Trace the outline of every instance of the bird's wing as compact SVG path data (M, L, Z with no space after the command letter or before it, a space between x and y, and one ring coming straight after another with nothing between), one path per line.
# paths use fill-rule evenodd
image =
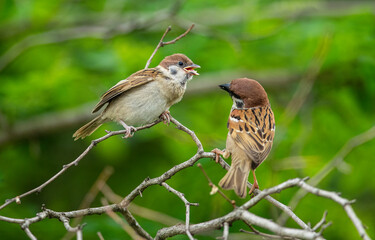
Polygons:
M147 69L141 70L133 74L126 79L121 81L111 88L101 96L101 100L100 101L95 107L92 112L94 113L98 111L100 109L107 103L119 95L129 90L147 83L153 81L158 74L161 74L161 72L155 68L149 68L151 69Z
M244 110L236 109L232 110L228 122L228 127L230 135L241 149L245 151L247 155L252 161L252 168L255 169L260 163L266 159L271 149L274 137L275 127L274 115L270 107L255 107L257 108L242 109Z

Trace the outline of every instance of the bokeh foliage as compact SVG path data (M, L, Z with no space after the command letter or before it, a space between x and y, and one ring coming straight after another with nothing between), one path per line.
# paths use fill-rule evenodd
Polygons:
M0 4L0 72L0 94L1 134L22 121L45 114L75 108L88 103L92 106L102 93L117 82L143 67L167 26L171 25L173 30L166 38L171 39L183 32L193 21L197 25L194 31L178 43L160 49L150 65L155 66L164 56L178 52L184 53L203 68L189 85L198 86L198 90L191 92L178 104L171 108L172 116L197 133L206 151L225 146L227 116L232 103L228 96L215 87L199 92L200 81L206 76L228 76L227 83L231 80L230 72L239 72L260 73L258 80L264 84L276 116L277 126L275 144L269 159L258 168L257 173L261 188L270 187L290 178L313 176L329 161L349 139L367 130L375 123L375 6L373 2L359 1L205 1L191 0L178 4L174 1L117 0L87 1L39 0L21 1L3 0ZM100 144L76 167L70 170L43 190L40 194L25 198L20 206L12 205L1 211L1 215L22 218L34 216L43 203L49 208L59 211L75 210L105 165L114 166L115 172L108 182L115 192L124 196L148 176L155 177L194 154L196 148L187 135L169 126L160 125L138 133L131 139L123 140L119 137L113 137ZM71 135L83 123L78 121L74 127L60 129L52 133L36 135L0 146L0 185L1 201L26 191L40 184L81 153L91 140L104 134L104 129L120 129L114 124L108 124L84 141L73 142ZM370 235L375 237L375 192L374 169L375 141L370 141L351 152L345 159L347 163L331 173L319 184L320 188L342 193L343 197L357 200L353 207L368 229ZM210 196L208 184L198 167L192 167L181 172L168 181L171 186L183 192L189 201L201 203L199 207L192 207L191 221L196 223L220 216L230 211L232 207L218 195ZM331 201L308 195L295 211L304 221L319 222L324 210L328 209L328 219L334 224L326 230L324 236L328 239L358 239L358 234L341 207ZM308 74L323 38L330 38L322 65L314 80L314 86L294 119L285 119L283 113L303 78ZM161 187L155 186L146 190L136 203L184 220L185 211L181 201ZM107 216L90 216L85 219L84 237L95 239L99 230L106 239L123 239L129 236ZM68 28L80 28L78 32L84 35L91 27L104 28L105 32L63 41L58 40L67 36L58 36L53 43L26 48L27 44L43 43L49 36L31 37ZM62 237L66 231L61 223L55 220L46 220L31 227L32 232L41 239L54 239ZM19 226L0 222L0 236L7 240L27 238ZM212 179L217 183L226 172L211 160L205 159L200 161ZM280 212L265 201L250 210L263 217L277 219ZM132 23L138 19L146 19L149 23L137 27L132 31L124 34L114 27L122 23ZM153 234L163 225L137 217L142 226ZM287 204L296 189L289 189L274 197ZM6 56L21 49L19 56L7 61ZM237 223L230 230L234 233L245 225ZM170 13L175 12L160 22L155 19ZM241 203L231 191L227 194ZM101 205L99 196L93 205ZM296 226L292 221L288 221L288 226Z

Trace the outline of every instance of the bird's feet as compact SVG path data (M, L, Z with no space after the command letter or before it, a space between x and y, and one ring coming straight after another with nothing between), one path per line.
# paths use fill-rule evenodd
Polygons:
M259 186L257 182L255 182L252 186L249 192L249 195L253 194L253 192L255 189L259 189Z
M169 125L170 123L171 116L169 111L167 110L163 112L160 116L160 117L163 121L164 124Z
M255 171L256 170L252 170L253 178L254 178L254 182L249 192L249 195L251 195L255 189L259 189L259 185L256 178Z
M132 126L128 126L125 122L121 121L120 120L121 125L125 128L126 132L124 136L123 137L123 138L127 138L132 137L137 130L136 128Z
M219 159L220 155L224 155L225 153L225 152L217 148L214 149L210 152L215 153L216 157L215 155L215 162L218 163L219 161Z

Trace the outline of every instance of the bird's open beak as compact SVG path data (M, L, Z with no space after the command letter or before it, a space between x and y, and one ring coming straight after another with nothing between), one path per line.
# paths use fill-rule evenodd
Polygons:
M200 66L196 64L192 64L192 65L185 67L184 66L184 70L188 73L192 74L193 75L198 75L200 74L196 71L195 70L196 68L200 68Z

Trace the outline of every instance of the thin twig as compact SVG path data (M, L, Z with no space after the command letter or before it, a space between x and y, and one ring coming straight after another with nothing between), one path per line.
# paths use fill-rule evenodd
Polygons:
M87 155L89 151L99 143L107 139L112 136L117 135L125 134L127 130L121 130L119 131L114 131L110 132L104 136L94 140L91 143L82 154L73 161L68 164L63 166L61 170L49 179L39 186L27 192L15 197L11 199L6 200L4 204L0 206L0 210L2 209L11 203L24 197L34 193L42 191L42 189L53 181L61 175L68 169L73 166L77 166L80 161L81 160ZM138 131L149 128L157 124L162 121L159 119L152 123L139 127L136 128L136 131Z
M232 208L236 208L236 204L235 200L232 200L227 197L212 181L209 177L205 171L203 167L199 162L197 165L201 170L209 183L209 185L212 189L211 193L210 193L211 195L217 192L227 201L234 207Z
M328 212L329 211L325 211L322 218L312 229L314 231L318 230L325 222L326 224L326 219Z
M133 216L127 209L123 209L120 211L123 216L124 216L126 220L133 229L142 237L146 239L151 240L153 239L149 233L142 228L138 222Z
M246 210L253 206L270 194L278 193L285 189L296 186L300 187L315 195L331 199L343 206L349 217L356 225L362 225L350 205L354 201L350 201L341 197L336 193L323 190L313 187L304 182L306 180L297 178L289 180L271 188L264 190L241 206L224 216L219 218L213 219L209 221L190 225L188 229L191 234L197 233L222 226L225 222L230 223L239 220L243 221L248 224L256 225L274 232L283 237L307 239L322 239L321 233L329 224L323 225L321 230L318 234L311 229L306 229L302 230L283 227L267 219L262 218L251 213ZM70 218L95 214L101 214L109 211L120 212L125 216L128 222L138 234L148 239L153 239L143 228L142 229L127 209L125 209L119 204L114 204L101 207L85 209L66 212L55 212L46 208L35 217L27 219L22 219L0 218L2 220L21 224L25 230L31 224L47 218L54 218L61 219L61 217ZM159 230L155 239L163 239L180 234L187 234L185 224L184 226L177 224L177 225ZM161 182L159 183L181 198L185 203L189 203L183 196L183 194L175 190L165 183ZM365 240L370 239L364 230L360 234ZM162 178L157 178L161 181Z
M99 191L101 191L103 187L106 183L108 179L113 173L114 169L110 166L106 166L103 170L99 175L97 179L88 192L82 201L78 209L82 209L90 207L92 203L96 197ZM68 231L62 239L64 240L71 239L73 235L72 231ZM83 218L81 217L77 217L79 218L74 218L72 224L73 226L77 225L81 222Z
M179 219L177 219L168 215L148 208L140 206L134 203L130 203L128 207L128 210L134 214L143 218L151 220L168 226L183 222ZM111 188L106 184L105 184L101 190L101 191L106 198L107 199L112 203L116 203L120 202L123 198L113 192Z
M185 220L186 235L190 238L188 239L194 240L193 236L191 234L189 229L190 223L190 205L197 206L200 204L196 203L190 203L184 196L184 194L174 189L167 184L167 183L164 182L160 184L168 190L168 191L173 193L177 196L183 201L185 205L186 211L185 216L186 214Z
M348 140L335 156L318 172L315 176L310 179L307 183L312 186L317 186L329 173L340 165L344 160L347 155L355 148L375 138L375 125L366 131ZM307 193L305 189L299 189L295 194L290 201L289 205L291 210L294 210L303 197L305 197ZM289 217L283 213L278 219L278 223L284 224ZM362 232L363 226L355 226L360 233L362 237Z
M164 39L168 32L171 31L171 26L168 26L154 51L151 55L147 62L145 66L145 68L146 70L149 66L152 60L159 48L163 47L166 45L173 44L177 42L179 40L184 37L193 29L194 25L193 23L184 33L177 37L173 40L167 42L163 42Z
M278 201L270 196L265 196L265 199L275 206L280 209L288 216L294 220L298 225L304 229L309 230L310 228L307 224L300 219L289 207ZM218 162L221 167L228 171L230 167L230 166L220 155L219 160L219 162ZM207 154L210 158L214 160L216 159L216 155L212 152ZM258 189L255 189L254 192L256 195L260 193L262 191ZM248 187L251 188L252 184L248 182L247 183Z
M24 230L28 237L32 240L37 240L37 239L32 233L28 227L24 229Z
M97 232L97 234L99 238L99 240L104 240L104 238L101 232Z
M171 32L171 26L168 26L161 38L157 46L146 63L145 68L146 69L148 68L153 58L158 50L161 46L164 38L167 34L170 30Z
M144 239L140 237L133 228L128 225L125 221L114 212L112 210L108 210L106 213L109 217L113 219L117 224L121 226L124 231L133 239ZM103 205L107 205L109 204L107 200L103 198L102 197L101 201Z
M263 237L266 239L291 239L293 238L286 237L282 237L275 235L274 235L263 233L259 231L252 227L253 232L252 232L242 229L238 230L241 232L249 234L256 235ZM251 226L250 224L249 226Z
M319 196L330 199L341 205L354 225L362 239L366 240L370 240L370 238L365 229L361 221L357 216L354 211L351 205L355 201L350 201L344 198L340 197L337 193L319 189L308 184L304 182L300 182L298 185L305 190L317 196Z
M320 240L324 239L318 234L310 230L305 230L288 228L278 225L271 220L260 217L241 208L237 208L222 217L221 217L204 222L190 225L190 230L192 234L194 234L205 231L218 228L222 226L226 222L230 223L236 221L240 220L245 222L249 224L253 224L269 230L283 236L293 237L303 239L316 239ZM156 235L155 240L164 239L181 234L185 234L185 226L179 225L174 226L165 228L159 230Z
M224 222L223 233L223 240L228 240L229 232L229 224L228 222Z

